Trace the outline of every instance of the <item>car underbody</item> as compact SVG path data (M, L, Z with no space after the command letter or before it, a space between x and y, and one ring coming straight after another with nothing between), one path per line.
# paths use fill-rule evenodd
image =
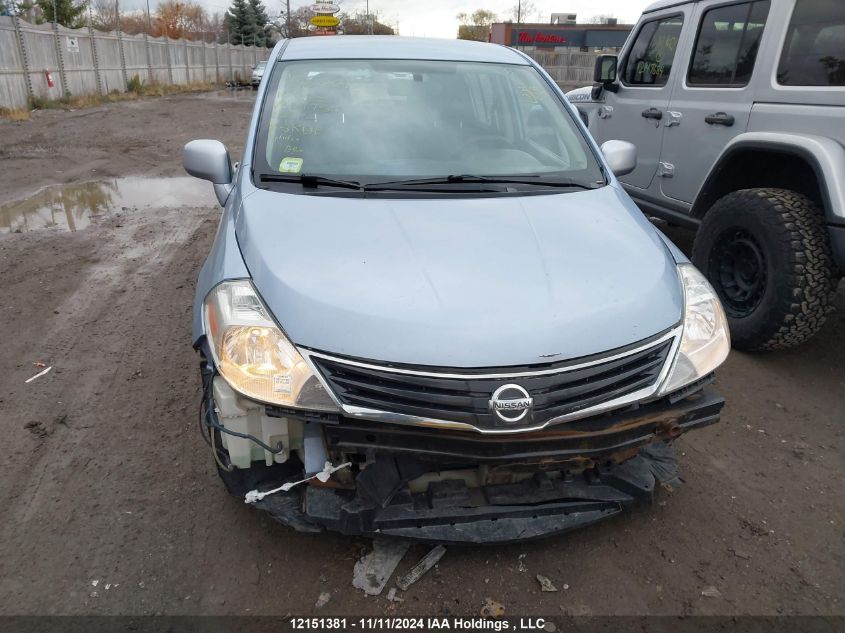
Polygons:
M487 435L479 432L377 422L337 415L320 415L254 403L251 425L241 425L224 381L204 362L204 402L200 416L208 430L221 477L232 494L243 500L250 491L268 491L312 475L312 479L260 499L253 504L283 523L301 531L332 530L351 535L385 535L431 542L470 543L499 543L536 538L586 526L652 500L660 487L672 489L680 484L672 441L684 432L717 422L724 400L708 387L711 375L665 398L522 433ZM237 452L240 442L250 446L250 461L237 467L231 462L229 450ZM313 475L332 464L344 466L322 481Z

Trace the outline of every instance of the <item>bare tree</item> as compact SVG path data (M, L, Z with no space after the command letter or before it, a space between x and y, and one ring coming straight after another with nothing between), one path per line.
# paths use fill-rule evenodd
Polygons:
M198 39L202 29L202 25L207 19L204 9L197 3L188 1L184 2L179 0L164 0L158 6L155 20L154 29L170 38L177 39L185 37L189 39Z
M357 11L354 13L341 13L337 16L342 19L344 34L349 35L369 34L368 16L365 12ZM377 11L370 11L369 20L372 20L372 34L379 35L394 35L394 29L379 20L379 15Z
M136 34L149 33L149 21L146 12L138 10L126 13L121 11L120 20L120 27L122 32L128 34L132 35Z
M92 19L92 24L96 29L106 31L116 30L118 25L117 3L113 0L91 0L90 4Z
M495 22L498 18L494 12L486 9L478 9L471 14L463 12L456 16L460 23L457 38L460 39L480 41L488 41L488 37L491 24Z
M520 3L513 5L507 14L511 21L517 23L531 22L531 15L540 15L536 5L531 0L527 0Z
M214 42L219 40L224 31L223 18L219 12L216 12L209 15L203 25L203 40L209 42Z

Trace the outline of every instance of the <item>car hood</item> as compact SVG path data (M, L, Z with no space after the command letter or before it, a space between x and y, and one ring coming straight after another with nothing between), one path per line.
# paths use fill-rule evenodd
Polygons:
M421 199L355 198L289 194L259 190L244 197L236 222L236 236L247 267L257 289L291 340L299 346L341 355L381 361L454 367L486 367L532 364L585 356L637 342L679 323L684 304L675 262L659 235L622 190L609 186L597 190L546 195Z

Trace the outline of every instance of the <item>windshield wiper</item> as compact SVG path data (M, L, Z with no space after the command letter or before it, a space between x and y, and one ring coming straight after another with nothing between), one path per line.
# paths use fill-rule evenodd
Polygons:
M412 187L436 184L469 183L502 184L523 184L552 187L586 189L590 190L597 187L573 181L544 180L538 175L529 174L516 176L483 176L467 174L461 174L418 179L412 179L370 183L365 186L366 190L371 191L375 190L401 188L407 186Z
M429 185L470 184L512 184L541 186L557 188L570 188L590 190L597 187L569 180L565 181L557 180L543 180L540 175L529 174L516 176L484 176L468 174L463 174L379 182L363 184L357 181L343 180L312 174L287 175L283 174L260 174L259 179L263 182L285 182L298 183L307 188L315 188L322 185L326 186L346 188L362 191L373 191L394 190L410 187L414 188Z
M259 178L263 182L287 182L298 183L307 188L315 188L321 185L354 189L359 190L365 189L360 182L341 180L318 175L308 174L292 175L260 174Z

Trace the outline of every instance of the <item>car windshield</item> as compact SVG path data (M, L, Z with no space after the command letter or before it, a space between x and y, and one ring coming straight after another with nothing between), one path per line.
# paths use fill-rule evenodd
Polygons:
M442 61L386 60L313 60L284 62L274 66L260 120L253 166L258 180L281 180L315 176L322 177L321 184L331 186L327 178L365 184L451 177L450 184L469 181L480 182L508 176L524 185L552 184L594 188L605 183L601 168L568 111L536 70L528 65Z

